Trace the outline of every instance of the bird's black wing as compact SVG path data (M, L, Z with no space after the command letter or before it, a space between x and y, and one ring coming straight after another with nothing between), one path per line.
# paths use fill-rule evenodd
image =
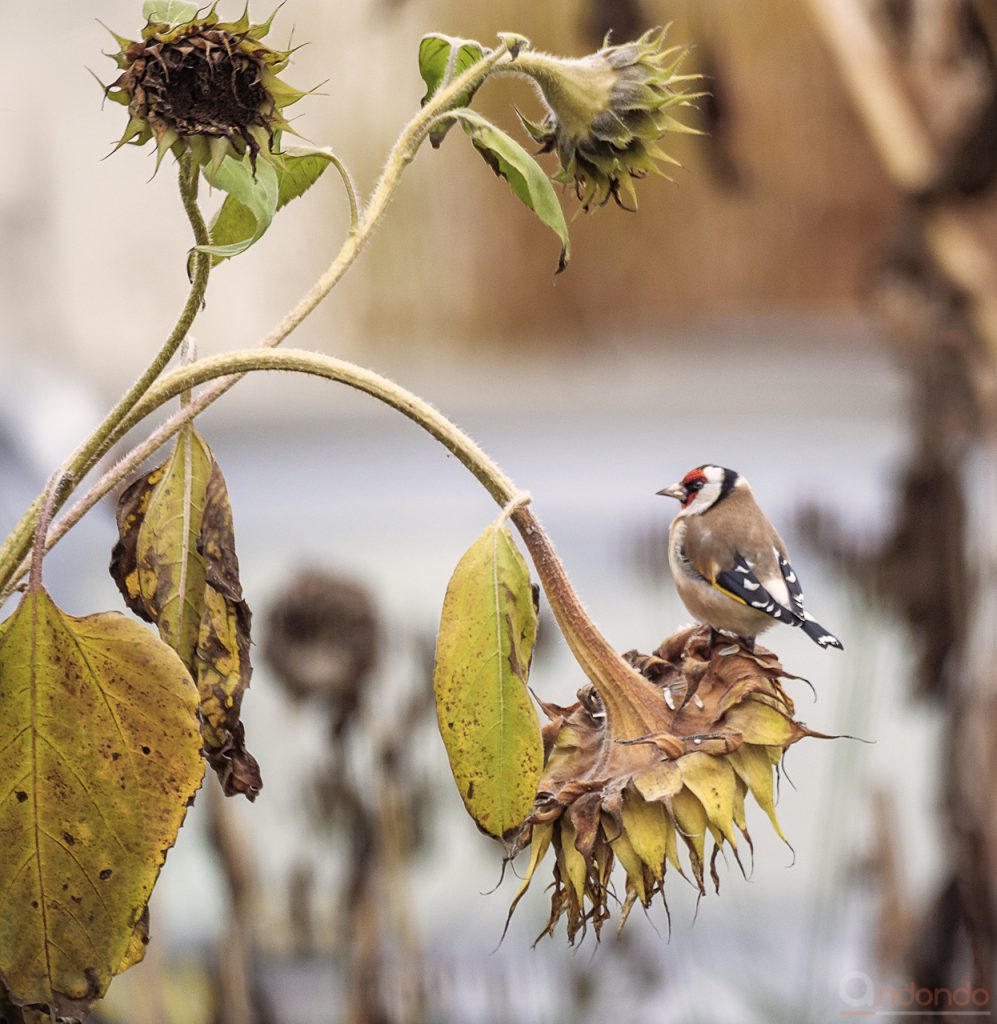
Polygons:
M791 610L800 618L805 618L803 593L797 576L787 559L777 552L779 565L788 590Z
M741 603L764 613L781 622L791 625L800 625L801 616L778 602L757 578L751 566L743 556L737 555L732 568L720 572L712 582L714 587Z

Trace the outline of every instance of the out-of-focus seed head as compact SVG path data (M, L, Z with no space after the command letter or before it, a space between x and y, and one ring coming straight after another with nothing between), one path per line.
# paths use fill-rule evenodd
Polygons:
M651 174L662 174L661 163L678 163L656 144L666 132L696 133L671 115L672 108L689 105L699 94L685 92L685 85L699 76L678 73L686 51L679 46L664 48L665 29L652 29L630 44L604 46L600 51L580 59L564 59L536 53L519 68L535 80L549 112L539 124L519 115L524 125L544 151L556 151L561 167L554 179L574 186L583 209L606 203L611 196L621 207L636 208L636 197L633 180Z
M240 160L248 151L254 169L258 156L270 160L279 153L279 133L290 130L282 110L305 94L278 79L289 61L290 51L272 50L260 41L267 35L274 15L261 24L251 24L246 13L236 22L220 22L213 5L206 14L175 25L150 19L136 42L113 33L121 49L112 56L122 73L106 90L107 97L128 107L130 118L116 149L128 143L142 145L152 139L156 143L157 165L168 150L179 156L188 151L200 165L217 167L226 154Z
M524 825L511 853L530 847L531 863L510 910L510 916L550 847L555 853L550 917L543 934L552 934L558 920L566 915L569 941L573 942L589 924L598 936L614 902L621 903L620 929L637 901L647 908L657 894L664 900L664 878L668 866L705 894L705 871L719 889L718 856L726 844L740 865L739 834L752 849L744 808L749 794L766 813L778 835L784 839L774 809L773 777L788 746L806 736L822 736L793 719L794 707L780 680L788 677L774 654L759 647L752 651L699 627L679 632L665 641L653 655L627 654L626 659L661 690L661 732L622 742L610 733L610 722L593 687L579 691L579 702L569 708L542 705L550 721L544 730L546 761L533 812ZM612 869L617 861L625 871L625 894L617 901L613 891Z

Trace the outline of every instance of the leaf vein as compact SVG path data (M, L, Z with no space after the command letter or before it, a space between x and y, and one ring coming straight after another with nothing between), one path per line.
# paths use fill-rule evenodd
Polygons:
M105 814L99 802L93 794L84 780L74 767L72 763L50 739L40 732L36 736L47 744L57 757L69 770L103 821L108 831L125 853L129 852L128 848L123 842Z
M76 865L80 872L92 888L108 918L113 922L113 917L102 894L90 876L87 869L69 845L58 837L42 828L42 834L65 852ZM56 902L53 898L52 903Z

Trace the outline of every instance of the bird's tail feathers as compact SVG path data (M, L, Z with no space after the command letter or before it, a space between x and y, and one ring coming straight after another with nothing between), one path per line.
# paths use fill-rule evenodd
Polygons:
M813 619L809 617L805 617L800 623L802 630L816 643L823 648L833 647L838 649L843 650L843 645L836 637Z

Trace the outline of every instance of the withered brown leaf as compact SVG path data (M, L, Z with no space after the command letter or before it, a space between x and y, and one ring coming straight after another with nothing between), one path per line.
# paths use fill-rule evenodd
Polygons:
M253 801L262 786L258 764L246 748L240 715L243 692L248 687L252 670L249 654L251 613L241 593L231 508L223 475L206 442L190 427L182 431L168 461L132 483L122 494L117 509L119 538L112 553L110 571L129 609L157 626L163 639L176 649L198 685L204 750L227 795L243 794Z

